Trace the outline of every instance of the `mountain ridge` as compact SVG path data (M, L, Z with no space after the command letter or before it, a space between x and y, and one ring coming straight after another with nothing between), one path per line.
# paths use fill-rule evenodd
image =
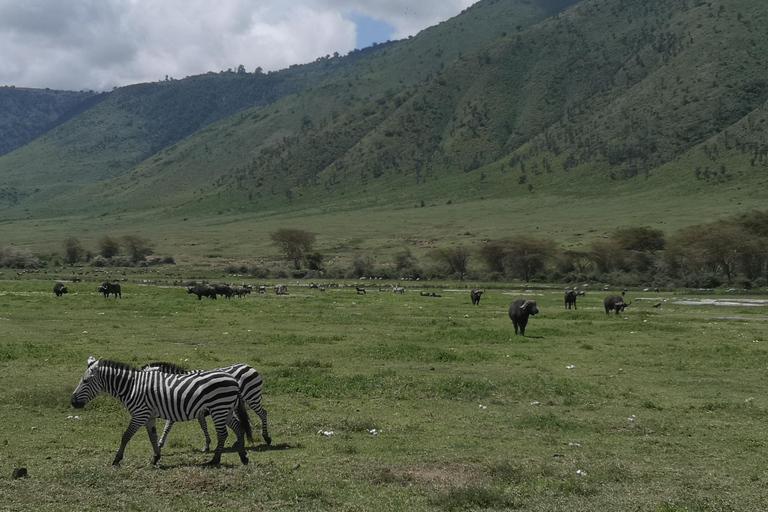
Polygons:
M318 60L317 66L333 69L299 91L214 121L168 145L154 147L148 138L119 138L129 122L146 123L146 117L126 109L102 118L90 110L66 126L75 138L97 127L116 139L99 143L121 145L121 150L74 154L58 170L74 181L72 186L54 184L0 210L6 221L76 215L92 219L159 217L170 223L227 215L235 222L379 208L412 209L412 216L426 215L419 206L469 205L491 199L531 206L548 203L567 206L572 196L593 203L597 219L601 200L611 209L642 195L639 208L653 208L654 195L665 211L652 214L653 223L675 215L682 221L755 205L748 192L763 186L768 155L764 144L768 95L768 44L760 37L767 7L754 0L726 5L687 0L660 0L651 4L616 0L551 1L483 0L456 17L408 39L381 45L353 62L330 56ZM56 145L54 132L0 160L0 174L11 167L28 179L38 172L40 181L65 148L83 140ZM460 38L467 32L478 36L471 45ZM496 237L518 228L498 226ZM98 167L93 174L77 174L86 166ZM87 131L70 130L81 122ZM31 189L33 179L17 187ZM626 221L616 214L616 226Z

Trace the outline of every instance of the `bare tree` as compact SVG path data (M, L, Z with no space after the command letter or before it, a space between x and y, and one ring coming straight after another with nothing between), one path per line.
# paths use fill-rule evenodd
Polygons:
M307 253L311 252L316 240L316 236L312 233L304 230L288 228L282 228L270 234L270 237L274 245L281 249L288 260L292 260L296 270L300 269L302 261Z
M438 249L435 255L436 259L445 263L452 274L458 275L460 280L462 280L467 271L468 263L470 256L470 251L464 247L456 247L454 248L448 248Z

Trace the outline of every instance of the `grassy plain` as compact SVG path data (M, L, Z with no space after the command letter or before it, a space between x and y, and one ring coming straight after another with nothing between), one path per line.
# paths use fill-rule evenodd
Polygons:
M50 279L0 280L0 510L372 510L634 510L643 511L766 510L766 384L768 321L764 306L682 305L682 298L735 298L679 291L629 292L632 304L623 315L604 315L602 290L586 293L574 311L562 308L562 289L527 289L511 285L488 287L479 307L471 306L466 283L414 283L403 296L380 290L388 285L370 282L365 296L351 288L329 288L326 293L289 283L290 296L252 294L243 299L198 300L173 284L175 268L145 284L140 276L127 276L122 299L105 299L95 291L97 280L69 284L70 294L56 299ZM131 440L120 468L110 467L129 416L115 399L102 395L82 410L73 410L68 402L90 355L137 365L162 359L199 369L246 361L262 372L273 446L267 448L260 439L250 450L250 466L241 466L235 453L225 452L221 468L205 469L202 434L195 423L176 425L157 467L151 464L151 449L144 431ZM516 296L536 299L541 313L530 320L527 338L515 336L505 309ZM11 479L14 467L27 467L29 478ZM435 292L442 297L422 297L419 291Z

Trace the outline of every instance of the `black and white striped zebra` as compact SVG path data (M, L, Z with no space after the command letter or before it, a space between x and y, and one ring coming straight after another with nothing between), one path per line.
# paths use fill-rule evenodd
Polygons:
M155 420L159 417L173 422L195 420L202 412L208 412L213 419L217 436L217 445L210 465L219 465L227 436L227 425L237 434L239 458L243 464L248 464L243 434L251 440L251 430L246 408L240 394L240 385L232 375L219 371L211 371L186 374L174 374L159 372L145 372L125 364L107 360L97 360L91 357L88 361L88 367L73 394L71 401L72 407L81 408L103 391L118 399L128 410L131 415L129 426L123 435L121 445L112 464L117 466L123 458L127 443L142 427L146 427L154 454L154 464L160 459Z
M267 445L271 444L272 440L268 433L267 412L262 406L262 390L263 380L258 371L245 363L239 363L227 367L215 369L229 374L237 379L240 387L240 393L244 400L259 417L262 425L262 436ZM200 372L201 370L188 371L172 363L159 362L147 364L141 369L145 371L157 371L174 374L183 374ZM209 452L211 442L205 417L205 413L197 418L204 434L206 443L204 451ZM162 448L173 425L173 421L167 421L159 442L159 447Z

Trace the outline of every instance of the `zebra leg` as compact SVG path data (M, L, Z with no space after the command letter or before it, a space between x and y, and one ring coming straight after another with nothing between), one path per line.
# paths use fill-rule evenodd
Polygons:
M214 451L214 458L206 465L219 465L228 434L227 429L227 415L230 412L225 412L224 414L212 415L217 436L217 445Z
M150 418L145 425L147 430L151 445L152 445L154 455L153 464L157 464L161 456L161 450L158 444L158 439L157 435L156 422L155 418Z
M247 402L250 408L258 415L261 420L262 426L262 436L267 445L271 445L272 440L268 433L267 411L261 406L261 391L259 390L255 396L251 396Z
M244 430L241 422L236 418L232 415L228 423L229 427L234 431L237 437L236 444L233 446L237 449L241 462L246 466L249 462L247 455L246 448Z
M167 437L174 423L173 421L169 420L167 421L166 421L162 435L158 443L159 448L163 448L165 443L167 439Z
M122 436L121 445L112 463L114 466L119 465L120 461L123 459L126 446L139 429L147 423L147 419L144 417L137 417L133 416L127 429Z
M258 410L254 409L254 410L261 420L262 426L262 436L267 445L271 445L272 440L268 433L267 412L266 410L260 407Z
M210 452L211 439L208 431L206 417L206 413L202 413L198 416L198 420L204 435L205 439L205 447L203 451L205 454Z

